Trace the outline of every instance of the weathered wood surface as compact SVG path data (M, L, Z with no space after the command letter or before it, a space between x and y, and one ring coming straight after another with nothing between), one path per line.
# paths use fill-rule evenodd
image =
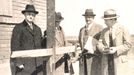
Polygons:
M12 58L17 58L20 57L18 58L31 57L37 57L50 56L52 55L53 49L51 48L47 49L41 49L29 50L17 51L13 51L11 57ZM76 51L75 50L75 46L68 46L66 47L62 47L56 48L56 55L61 54L72 52Z

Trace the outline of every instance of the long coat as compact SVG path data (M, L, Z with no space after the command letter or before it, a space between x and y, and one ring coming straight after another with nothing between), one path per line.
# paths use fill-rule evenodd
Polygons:
M41 48L41 39L42 37L41 30L38 26L33 23L32 26L33 24L33 30L29 27L28 23L24 20L23 22L19 24L14 27L12 36L11 41L11 50L13 51L24 50L33 49L37 49ZM41 62L42 58L16 58L11 60L12 61L14 65L14 69L12 69L12 72L16 73L14 74L17 75L44 75L39 72L43 69L42 65L43 61L42 60ZM17 70L17 66L19 66L20 65L24 65L24 69L20 71Z
M92 28L91 26L90 30L87 30L86 26L82 27L79 33L79 41L82 52L84 50L84 46L89 36L92 36L93 37L100 32L103 28L101 25L94 23L93 22ZM94 55L90 54L87 56L86 57L87 72L87 75L99 75L100 73L100 67L99 63L101 60L100 59L101 57L95 55L93 54ZM80 68L80 75L85 75L84 70L85 70L84 67L84 61L82 57L80 60L80 66L79 64ZM98 55L98 51L96 49L97 40L95 37L93 40L93 46L95 47L93 47L95 50L95 54L97 53Z
M130 36L128 32L128 30L118 23L116 23L113 28L113 40L112 38L113 42L115 48L116 46L117 51L114 55L114 65L111 65L115 67L114 68L115 75L127 75L128 70L127 65L128 65L127 62L127 54L129 50L131 47L130 40ZM105 28L101 33L100 40L101 40L98 45L98 49L101 50L103 49L103 47L109 46L109 28ZM101 64L102 68L102 74L100 75L108 75L108 59L107 55L103 55L102 58L102 66Z
M62 47L66 46L66 42L64 32L61 26L60 26L56 28L55 33L55 46L58 47ZM64 55L62 54L58 55L56 55L55 58L55 75L64 75L64 63L65 59L64 61Z

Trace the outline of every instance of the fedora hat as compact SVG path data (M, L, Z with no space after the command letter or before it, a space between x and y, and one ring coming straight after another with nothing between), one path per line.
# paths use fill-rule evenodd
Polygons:
M97 15L93 13L93 9L87 9L85 10L85 14L82 15L84 16L95 16Z
M36 11L34 5L27 4L25 10L22 11L23 15L25 12L32 12L36 14L38 14L38 11Z
M104 12L104 16L101 18L105 19L109 19L118 18L120 16L118 15L117 15L115 10L113 9L109 9L105 11Z
M56 21L60 21L64 19L61 14L60 12L55 12L55 19Z

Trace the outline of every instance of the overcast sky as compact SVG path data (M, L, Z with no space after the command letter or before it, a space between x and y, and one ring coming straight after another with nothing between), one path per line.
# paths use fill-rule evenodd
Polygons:
M133 0L56 0L55 5L56 3L56 10L57 12L61 12L63 17L64 17L64 19L61 23L61 25L64 29L65 35L72 35L77 36L79 33L80 28L84 26L85 24L85 20L83 16L81 15L85 13L85 9L87 9L92 8L94 11L96 15L95 20L98 23L103 25L104 27L105 25L103 19L100 17L102 17L105 10L111 8L115 9L117 11L117 15L119 15L118 21L122 24L127 28L128 28L129 32L132 34L134 34L134 28L133 30L134 22L133 20L134 16L134 7L133 9L134 5Z

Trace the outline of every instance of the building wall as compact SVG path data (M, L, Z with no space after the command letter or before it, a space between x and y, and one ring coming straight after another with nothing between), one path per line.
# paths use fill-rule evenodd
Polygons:
M0 73L4 75L9 75L11 74L10 67L10 57L11 53L10 48L10 41L12 33L12 31L16 23L19 23L23 21L24 19L24 17L22 13L20 12L25 9L26 4L33 4L35 7L38 12L39 10L39 14L36 16L35 20L35 24L36 24L41 28L42 32L46 29L46 25L47 19L46 21L47 16L46 11L47 13L47 3L46 5L47 0L0 0Z

